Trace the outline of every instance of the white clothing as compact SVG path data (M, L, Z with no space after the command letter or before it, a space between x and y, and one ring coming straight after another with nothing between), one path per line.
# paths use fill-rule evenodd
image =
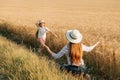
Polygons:
M49 30L50 31L47 27L38 27L38 38L42 38L42 39L46 40L46 34Z
M69 64L70 66L71 62L69 54L69 47L70 46L66 45L62 48L62 50L57 53L52 53L52 56L56 59L62 57L64 55L66 55L68 64ZM89 47L82 44L82 50L88 52L90 52L95 46L96 45L92 46ZM84 65L84 60L83 59L79 60L81 61L80 64L83 65Z

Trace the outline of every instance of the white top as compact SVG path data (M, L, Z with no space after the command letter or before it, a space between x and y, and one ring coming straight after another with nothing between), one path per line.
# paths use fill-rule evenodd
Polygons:
M42 39L46 40L46 34L49 30L50 31L47 27L38 27L38 38L42 38Z
M70 46L66 45L62 48L62 50L57 53L52 53L52 56L56 59L62 57L64 55L66 55L68 64L70 65L71 63L69 53L69 47ZM82 50L88 52L90 52L92 49L93 51L93 49L96 45L91 46L89 47L82 44ZM83 65L84 65L84 60L83 59L79 60L81 61L80 64Z

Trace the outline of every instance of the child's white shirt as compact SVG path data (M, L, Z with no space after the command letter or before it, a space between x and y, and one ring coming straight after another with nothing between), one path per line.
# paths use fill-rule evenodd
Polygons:
M38 27L38 38L42 38L42 39L46 40L46 33L51 30L46 27Z

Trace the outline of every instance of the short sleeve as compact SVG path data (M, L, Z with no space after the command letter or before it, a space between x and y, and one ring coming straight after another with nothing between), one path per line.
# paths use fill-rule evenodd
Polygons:
M67 45L65 46L61 49L62 50L57 53L53 53L52 55L55 59L59 58L68 53L68 46Z

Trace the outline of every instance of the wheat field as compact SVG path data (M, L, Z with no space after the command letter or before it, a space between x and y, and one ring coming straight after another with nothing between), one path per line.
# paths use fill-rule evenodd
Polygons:
M57 69L56 64L60 63L65 63L65 58L59 59L55 62L54 61L46 51L43 51L43 55L36 55L36 50L38 47L38 43L35 37L36 28L35 23L36 21L40 19L44 19L46 21L46 25L54 32L58 35L58 39L49 34L47 34L47 43L46 43L54 52L58 52L67 42L67 41L64 34L67 30L72 29L77 29L82 33L83 37L83 38L82 42L88 46L100 41L100 43L92 52L88 53L84 53L84 56L85 62L91 75L94 76L94 80L119 80L120 78L120 67L119 69L120 63L120 29L120 1L118 0L64 0L60 0L58 1L54 0L48 1L50 0L43 0L45 1L39 0L1 0L0 3L0 35L3 37L0 37L0 58L2 63L0 66L0 76L3 72L6 80L6 76L9 80L69 80L74 80L74 77L68 75L64 77L64 73L59 72L58 67ZM20 65L22 64L24 68L29 66L25 73L26 74L25 78L21 73L12 74L13 73L9 71L13 69L14 68L8 68L5 72L2 68L6 66L8 67L10 66L5 63L7 63L13 66L14 65L13 62L8 62L13 58L20 57L20 62L22 58L26 59L24 64L20 63ZM37 73L30 71L34 70L38 70L34 67L38 65L38 69L42 68L47 69L48 73L47 75L47 73L43 71L43 73L38 71ZM53 65L48 66L44 67L39 67L40 64L42 59L44 64L41 66L48 65L52 62ZM35 63L34 63L27 64L33 60L35 60ZM17 68L19 71L19 66L15 67L17 72ZM5 58L1 56L6 55ZM31 56L30 59L26 57ZM26 72L30 73L28 76ZM30 66L34 65L33 64L35 65L31 68ZM9 43L9 40L13 42ZM6 37L8 39L3 39ZM8 57L8 60L5 59ZM54 68L53 67L55 64ZM55 77L52 76L57 76Z
M1 61L0 68L0 80L69 80L67 79L72 80L78 80L78 79L69 74L59 72L59 70L57 66L53 60L49 60L47 57L43 56L39 57L34 53L22 46L20 46L8 40L3 37L0 36L0 63ZM65 75L67 76L64 76Z

